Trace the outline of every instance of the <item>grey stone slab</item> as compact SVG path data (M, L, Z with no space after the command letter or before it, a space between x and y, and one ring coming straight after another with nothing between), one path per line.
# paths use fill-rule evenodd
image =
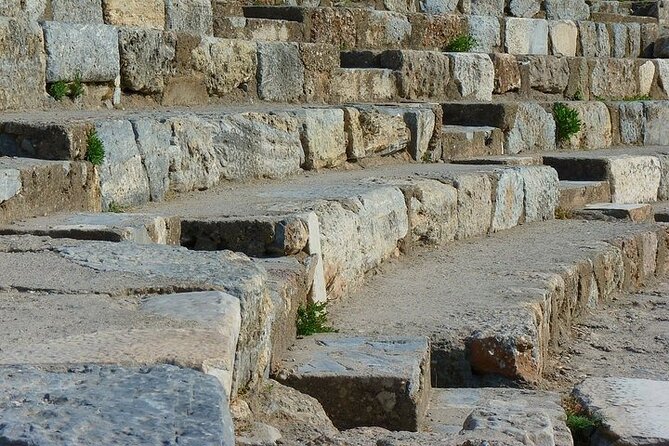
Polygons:
M545 5L546 15L547 19L558 20L566 19L569 20L587 20L590 15L590 8L585 0L546 0Z
M191 34L212 35L213 31L213 15L211 2L207 0L165 0L165 15L166 29L178 32L183 32Z
M575 387L573 394L584 406L587 411L601 419L602 425L595 433L595 443L602 445L627 444L632 445L663 445L669 443L669 382L627 378L589 378Z
M16 169L0 169L0 203L5 201L13 197L20 192L22 187L21 172Z
M120 28L119 33L119 41L121 80L122 88L146 94L160 93L164 90L166 77L175 72L176 46L176 34L144 28Z
M614 219L626 219L635 222L650 222L654 221L654 214L652 206L648 204L631 204L609 203L596 203L592 204L587 204L583 210L579 210L575 213L580 217L608 219L607 217Z
M96 23L100 24L104 23L102 11L102 0L51 0L51 9L54 21L60 22L81 23Z
M304 67L299 54L299 49L296 43L258 43L258 92L261 99L280 102L296 101L304 94Z
M300 340L287 356L290 360L284 362L277 376L278 380L318 399L336 426L342 428L374 425L396 430L417 430L424 413L430 388L429 377L429 350L427 340L423 338L382 338L348 337L336 335L317 335Z
M117 29L111 26L95 24L73 24L53 22L43 23L46 53L46 82L67 81L73 81L78 75L83 82L112 82L120 75L120 61Z
M225 392L215 379L194 371L167 365L141 369L134 368L86 366L74 368L60 373L42 371L29 367L0 367L0 410L4 416L0 429L0 442L48 445L64 444L75 445L110 444L143 445L147 444L234 445L234 432Z
M541 19L517 18L506 18L505 41L505 46L508 53L521 55L526 54L531 54L544 55L548 54L548 21Z

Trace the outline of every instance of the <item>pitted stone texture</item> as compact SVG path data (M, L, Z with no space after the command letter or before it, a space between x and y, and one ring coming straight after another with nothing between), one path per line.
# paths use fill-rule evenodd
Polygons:
M471 4L469 13L473 15L486 16L502 17L504 14L504 10L505 4L504 0L471 0Z
M640 203L657 201L661 175L660 161L655 157L649 156L622 156L609 159L608 170L608 175L612 191L612 203Z
M509 0L509 9L511 13L514 17L531 18L535 16L539 12L541 8L541 2L538 0Z
M601 58L596 60L590 76L590 86L592 95L605 98L620 99L636 96L638 93L638 88L636 80L638 76L634 60L628 59Z
M645 125L644 123L644 145L669 145L669 128L666 124L669 120L669 109L661 102L644 102Z
M142 204L148 202L150 196L148 179L135 139L135 135L131 123L123 120L112 120L98 123L96 127L97 135L103 143L105 148L105 159L99 168L103 209L107 209L113 204L120 206L130 206Z
M411 35L412 30L412 26L405 14L401 14L388 11L357 9L357 13L363 16L358 18L365 25L358 27L356 46L360 48L393 48L402 47L404 43L408 41Z
M458 229L456 235L456 239L464 239L481 235L486 234L490 229L493 210L492 195L493 188L489 176L482 174L465 174L454 177L454 185L458 190Z
M495 192L494 209L492 219L491 230L495 232L511 228L518 225L523 214L524 206L524 189L523 178L518 171L510 169L505 169L497 172L493 175L495 188Z
M508 153L516 153L538 151L549 151L555 149L555 133L556 129L555 122L551 114L547 112L538 104L529 102L527 103L519 103L509 130L506 135L505 150Z
M473 52L490 53L495 53L502 47L501 36L500 22L498 18L493 16L467 16L469 34L476 40L476 44L472 50Z
M661 59L656 59L655 62L657 64L658 80L658 85L663 93L665 98L669 96L669 60Z
M602 102L596 101L587 102L573 102L568 105L577 111L582 123L580 131L573 135L567 142L569 147L583 149L599 149L611 146L612 142L612 130L610 114L608 107Z
M67 81L73 81L78 75L83 82L108 82L113 81L120 75L118 35L116 28L105 25L93 25L71 24L52 22L45 22L43 26L44 30L46 54L47 54L46 77L46 82Z
M549 21L549 37L551 48L551 54L567 56L571 57L576 56L578 37L578 29L575 23L569 20L562 20L558 21Z
M192 51L193 68L205 75L205 81L209 95L223 96L237 89L244 88L256 78L257 58L257 52L256 43L249 41L208 37L203 39L199 46Z
M402 98L412 100L430 98L447 97L448 92L447 88L450 78L450 59L446 54L434 51L390 50L382 53L377 57L382 67L399 72L399 93Z
M398 83L396 74L394 71L386 69L339 69L334 72L331 89L333 101L340 103L354 102L379 102L396 100L398 96Z
M517 60L514 55L498 53L492 55L492 58L494 66L494 93L499 94L503 94L512 91L518 90L521 86L521 76Z
M19 170L15 169L0 169L0 203L1 203L13 197L20 192L22 187L21 174Z
M304 83L304 67L300 57L298 45L294 43L258 43L258 94L262 99L280 102L296 101L303 95Z
M146 94L153 94L162 93L165 87L165 78L175 72L177 38L175 34L163 32L158 30L134 28L120 28L119 33L119 41L121 84L123 88Z
M458 12L457 11L459 0L427 0L420 2L421 12L429 14L446 14L454 12Z
M59 22L84 23L96 23L100 24L104 23L103 18L101 0L51 0L51 7L53 20Z
M103 9L105 22L112 25L121 26L135 27L159 29L161 30L165 28L165 4L164 0L103 0Z
M529 166L518 168L518 171L523 180L524 194L524 199L525 221L530 222L552 219L560 197L559 180L557 172L553 169L547 166Z
M569 20L587 20L590 15L590 9L585 0L545 0L544 4L546 12L546 18L554 20L568 19Z
M612 377L614 378L589 378L575 387L573 394L581 403L588 412L600 418L602 422L602 426L598 428L594 435L594 441L601 445L627 444L636 446L647 445L659 446L669 443L669 423L667 411L669 404L669 382L640 379Z
M113 367L84 366L61 373L47 372L28 367L7 367L0 369L0 385L3 397L0 402L3 418L0 439L11 443L80 445L114 443L133 445L177 443L187 445L234 445L234 429L224 391L215 379L195 371L165 365L140 369Z
M31 108L41 105L47 95L44 89L46 60L44 54L44 41L41 27L36 23L10 18L0 17L0 60L0 110Z
M344 108L346 129L348 140L348 147L347 151L349 159L359 159L374 156L382 156L406 150L409 146L411 139L411 132L405 121L403 111L397 108L373 107L358 108L348 107Z
M529 54L544 55L548 55L548 21L541 19L513 18L506 19L505 44L508 53L522 55Z
M644 121L644 104L641 102L621 102L618 106L620 139L622 144L643 144L645 134Z
M639 84L639 90L638 94L642 96L646 96L650 94L653 83L655 76L655 66L652 61L647 61L641 65L638 70Z
M289 354L290 360L282 364L283 370L278 374L280 381L314 397L319 401L335 425L341 429L363 426L380 426L395 430L416 431L421 423L427 403L430 386L429 377L429 348L426 338L365 338L334 335L319 335L299 341Z
M300 135L305 155L305 168L310 169L330 168L340 165L347 160L347 136L345 130L344 110L340 109L304 109L294 114L299 121Z
M462 99L474 99L484 101L491 101L494 87L494 67L490 57L486 54L460 53L448 53L450 59L452 80L455 84Z
M582 56L586 57L603 58L610 57L611 53L610 40L608 31L605 23L599 23L580 21L578 22L579 34L579 40L581 48Z
M138 149L142 159L142 163L147 174L151 201L161 201L170 189L170 167L174 166L171 160L176 158L178 148L173 141L172 125L168 122L162 122L150 119L139 119L131 121L135 135Z
M409 203L409 225L411 229L413 240L429 244L439 245L455 239L458 227L458 214L457 210L458 200L458 193L456 187L436 180L426 179L424 180L409 180L405 183L398 183Z
M545 93L562 95L567 87L570 74L568 62L566 58L549 56L527 56L526 60L529 62L529 79L531 88Z
M212 35L213 31L213 14L211 1L207 0L165 0L165 7L166 29L169 30L191 34Z

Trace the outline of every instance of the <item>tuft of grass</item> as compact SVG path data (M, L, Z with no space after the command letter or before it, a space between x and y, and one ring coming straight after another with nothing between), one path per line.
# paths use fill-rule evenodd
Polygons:
M651 100L651 99L650 95L634 95L636 96L631 96L625 97L621 100L625 101L647 101Z
M563 208L561 207L557 207L554 213L555 219L564 220L573 218L573 211L570 209Z
M81 77L79 73L75 76L75 80L70 84L68 96L72 99L75 99L84 95L84 89Z
M478 43L475 38L468 34L464 34L456 37L449 42L446 46L444 50L446 52L468 52L472 50Z
M327 325L327 314L326 307L327 303L315 303L309 303L305 306L300 306L297 311L297 319L296 323L298 336L307 336L319 333L337 332L336 330L330 326Z
M62 100L66 96L67 96L69 92L69 88L67 84L63 81L58 81L50 85L49 90L49 95L58 101Z
M577 101L582 101L584 100L584 96L582 92L579 90L577 90L572 97L572 100Z
M581 130L582 124L578 111L562 103L555 103L553 109L553 113L556 124L556 132L558 141L563 141L568 139L573 135L577 133Z
M104 160L105 156L105 152L104 145L102 141L97 134L96 130L92 130L88 133L87 140L87 147L86 160L97 166L102 164Z
M580 414L569 413L567 416L566 424L572 432L580 432L597 429L601 423L597 419Z
M601 419L588 413L574 397L571 396L566 398L562 401L565 412L567 416L566 423L572 434L575 446L589 446L591 437L594 433L602 424Z
M125 209L114 201L113 201L109 203L107 210L107 212L114 213L124 213Z

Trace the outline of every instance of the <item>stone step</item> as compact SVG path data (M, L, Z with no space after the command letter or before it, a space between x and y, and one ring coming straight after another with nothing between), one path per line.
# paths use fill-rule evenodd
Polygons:
M666 229L653 225L632 225L616 222L573 220L555 220L508 230L481 240L458 241L442 248L410 255L405 261L385 267L347 300L329 306L330 323L341 333L358 336L377 335L428 336L432 341L432 387L467 387L506 383L510 380L537 382L546 370L549 350L567 339L572 325L587 311L593 310L609 300L621 290L633 289L654 280L656 274L664 274L666 270ZM406 300L420 288L419 297ZM406 276L407 266L412 273Z
M650 204L631 204L609 203L594 203L586 205L583 209L578 209L574 210L574 215L579 218L607 220L612 221L616 219L628 220L636 223L647 222L655 222L653 208Z
M219 17L214 23L214 36L218 38L260 41L299 42L307 41L303 34L303 28L299 22L284 20L278 20L240 17L234 16L228 16L224 17Z
M438 389L431 389L424 431L443 434L466 434L492 437L495 433L504 433L514 440L522 443L530 439L535 444L542 443L560 446L573 446L572 436L566 424L566 416L561 404L560 395L551 392L505 388L482 388Z
M442 149L442 159L447 160L467 159L472 157L502 155L503 153L503 147L504 135L501 129L493 127L457 126L446 125L442 127L441 137Z
M560 195L558 207L564 210L570 210L583 207L586 205L594 203L609 203L611 200L610 184L606 181L583 181L561 180L559 185L560 191Z
M0 410L3 420L0 430L2 441L11 444L120 444L129 445L166 444L235 446L234 430L225 392L215 378L192 370L166 365L144 368L88 365L60 371L45 371L30 367L0 367Z
M622 15L628 15L646 17L652 17L659 18L665 9L661 1L654 1L650 0L646 1L614 1L608 0L604 1L600 0L594 0L589 2L590 4L590 9L592 13L606 13Z
M430 351L426 338L396 337L352 337L333 334L311 336L297 341L281 363L276 376L277 380L317 399L338 429L348 429L363 426L379 426L390 430L417 431L422 424L430 393Z

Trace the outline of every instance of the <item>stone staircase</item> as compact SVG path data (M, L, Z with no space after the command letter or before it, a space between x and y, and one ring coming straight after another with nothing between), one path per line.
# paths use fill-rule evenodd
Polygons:
M426 445L519 444L574 445L558 393L539 391L555 350L568 341L572 325L622 293L633 292L666 277L668 238L665 207L651 203L669 201L669 59L662 59L667 9L664 2L485 0L251 2L235 0L0 0L0 444L165 444ZM335 333L297 336L297 313L309 303L327 303ZM581 129L566 139L558 138L554 106L562 103L579 112ZM103 162L91 163L93 136L105 150ZM465 52L452 51L455 38L473 37Z

